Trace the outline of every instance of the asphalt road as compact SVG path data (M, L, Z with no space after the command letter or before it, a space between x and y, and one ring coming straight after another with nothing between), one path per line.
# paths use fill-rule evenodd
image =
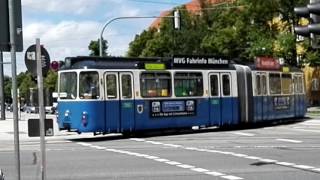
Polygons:
M252 180L316 180L320 179L320 119L313 118L305 121L285 124L237 129L223 129L198 130L193 133L188 132L172 133L163 133L125 138L119 135L98 136L94 137L90 134L75 136L63 136L53 139L48 139L47 148L47 177L51 180L86 180L90 179L99 180L113 179L156 180L180 180L206 179L229 180L247 179ZM34 140L21 142L21 174L23 180L35 180L40 179L39 143ZM13 146L3 140L0 144L0 165L6 176L6 180L14 180Z

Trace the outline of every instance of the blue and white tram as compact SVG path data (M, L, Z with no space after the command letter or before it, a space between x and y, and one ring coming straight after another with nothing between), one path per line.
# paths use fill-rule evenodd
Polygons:
M158 58L152 58L78 57L66 58L64 68L59 71L58 84L59 93L58 106L58 120L59 128L77 132L110 133L123 133L146 130L176 128L186 128L194 126L226 126L288 118L303 117L306 110L303 77L302 72L289 70L279 71L280 67L266 70L258 66L252 67L231 63L227 60L212 57L178 56L166 59Z

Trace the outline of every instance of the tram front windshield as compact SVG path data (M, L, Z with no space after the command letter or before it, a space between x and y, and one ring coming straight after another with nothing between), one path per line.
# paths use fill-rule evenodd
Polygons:
M61 99L76 99L77 97L77 73L75 72L65 72L60 74L59 97Z

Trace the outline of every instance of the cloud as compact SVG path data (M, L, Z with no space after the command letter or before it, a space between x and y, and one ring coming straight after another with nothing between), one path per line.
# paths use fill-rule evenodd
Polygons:
M24 29L24 33L25 47L29 44L33 44L36 38L40 38L42 43L46 46L52 57L51 59L57 60L61 60L68 56L85 55L89 55L88 45L91 40L97 40L99 36L101 28L101 24L97 22L91 21L79 21L81 22L73 21L63 21L56 24L50 23L32 23L27 25ZM117 32L110 30L107 34L114 34Z
M22 2L22 6L27 8L28 9L38 10L42 11L51 12L61 12L69 14L85 14L94 11L102 2L103 4L103 0L23 0Z

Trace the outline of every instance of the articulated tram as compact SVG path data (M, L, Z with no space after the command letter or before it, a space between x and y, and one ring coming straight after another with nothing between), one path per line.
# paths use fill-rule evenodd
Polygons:
M74 131L80 133L84 132L103 133L128 133L137 131L167 129L184 128L195 126L207 127L214 126L231 126L243 124L264 122L284 119L305 117L306 105L303 73L298 69L282 66L274 59L266 58L259 58L253 66L238 64L226 59L207 56L176 56L171 58L133 58L111 57L76 57L66 58L64 67L59 70L58 82L58 123L61 130Z

